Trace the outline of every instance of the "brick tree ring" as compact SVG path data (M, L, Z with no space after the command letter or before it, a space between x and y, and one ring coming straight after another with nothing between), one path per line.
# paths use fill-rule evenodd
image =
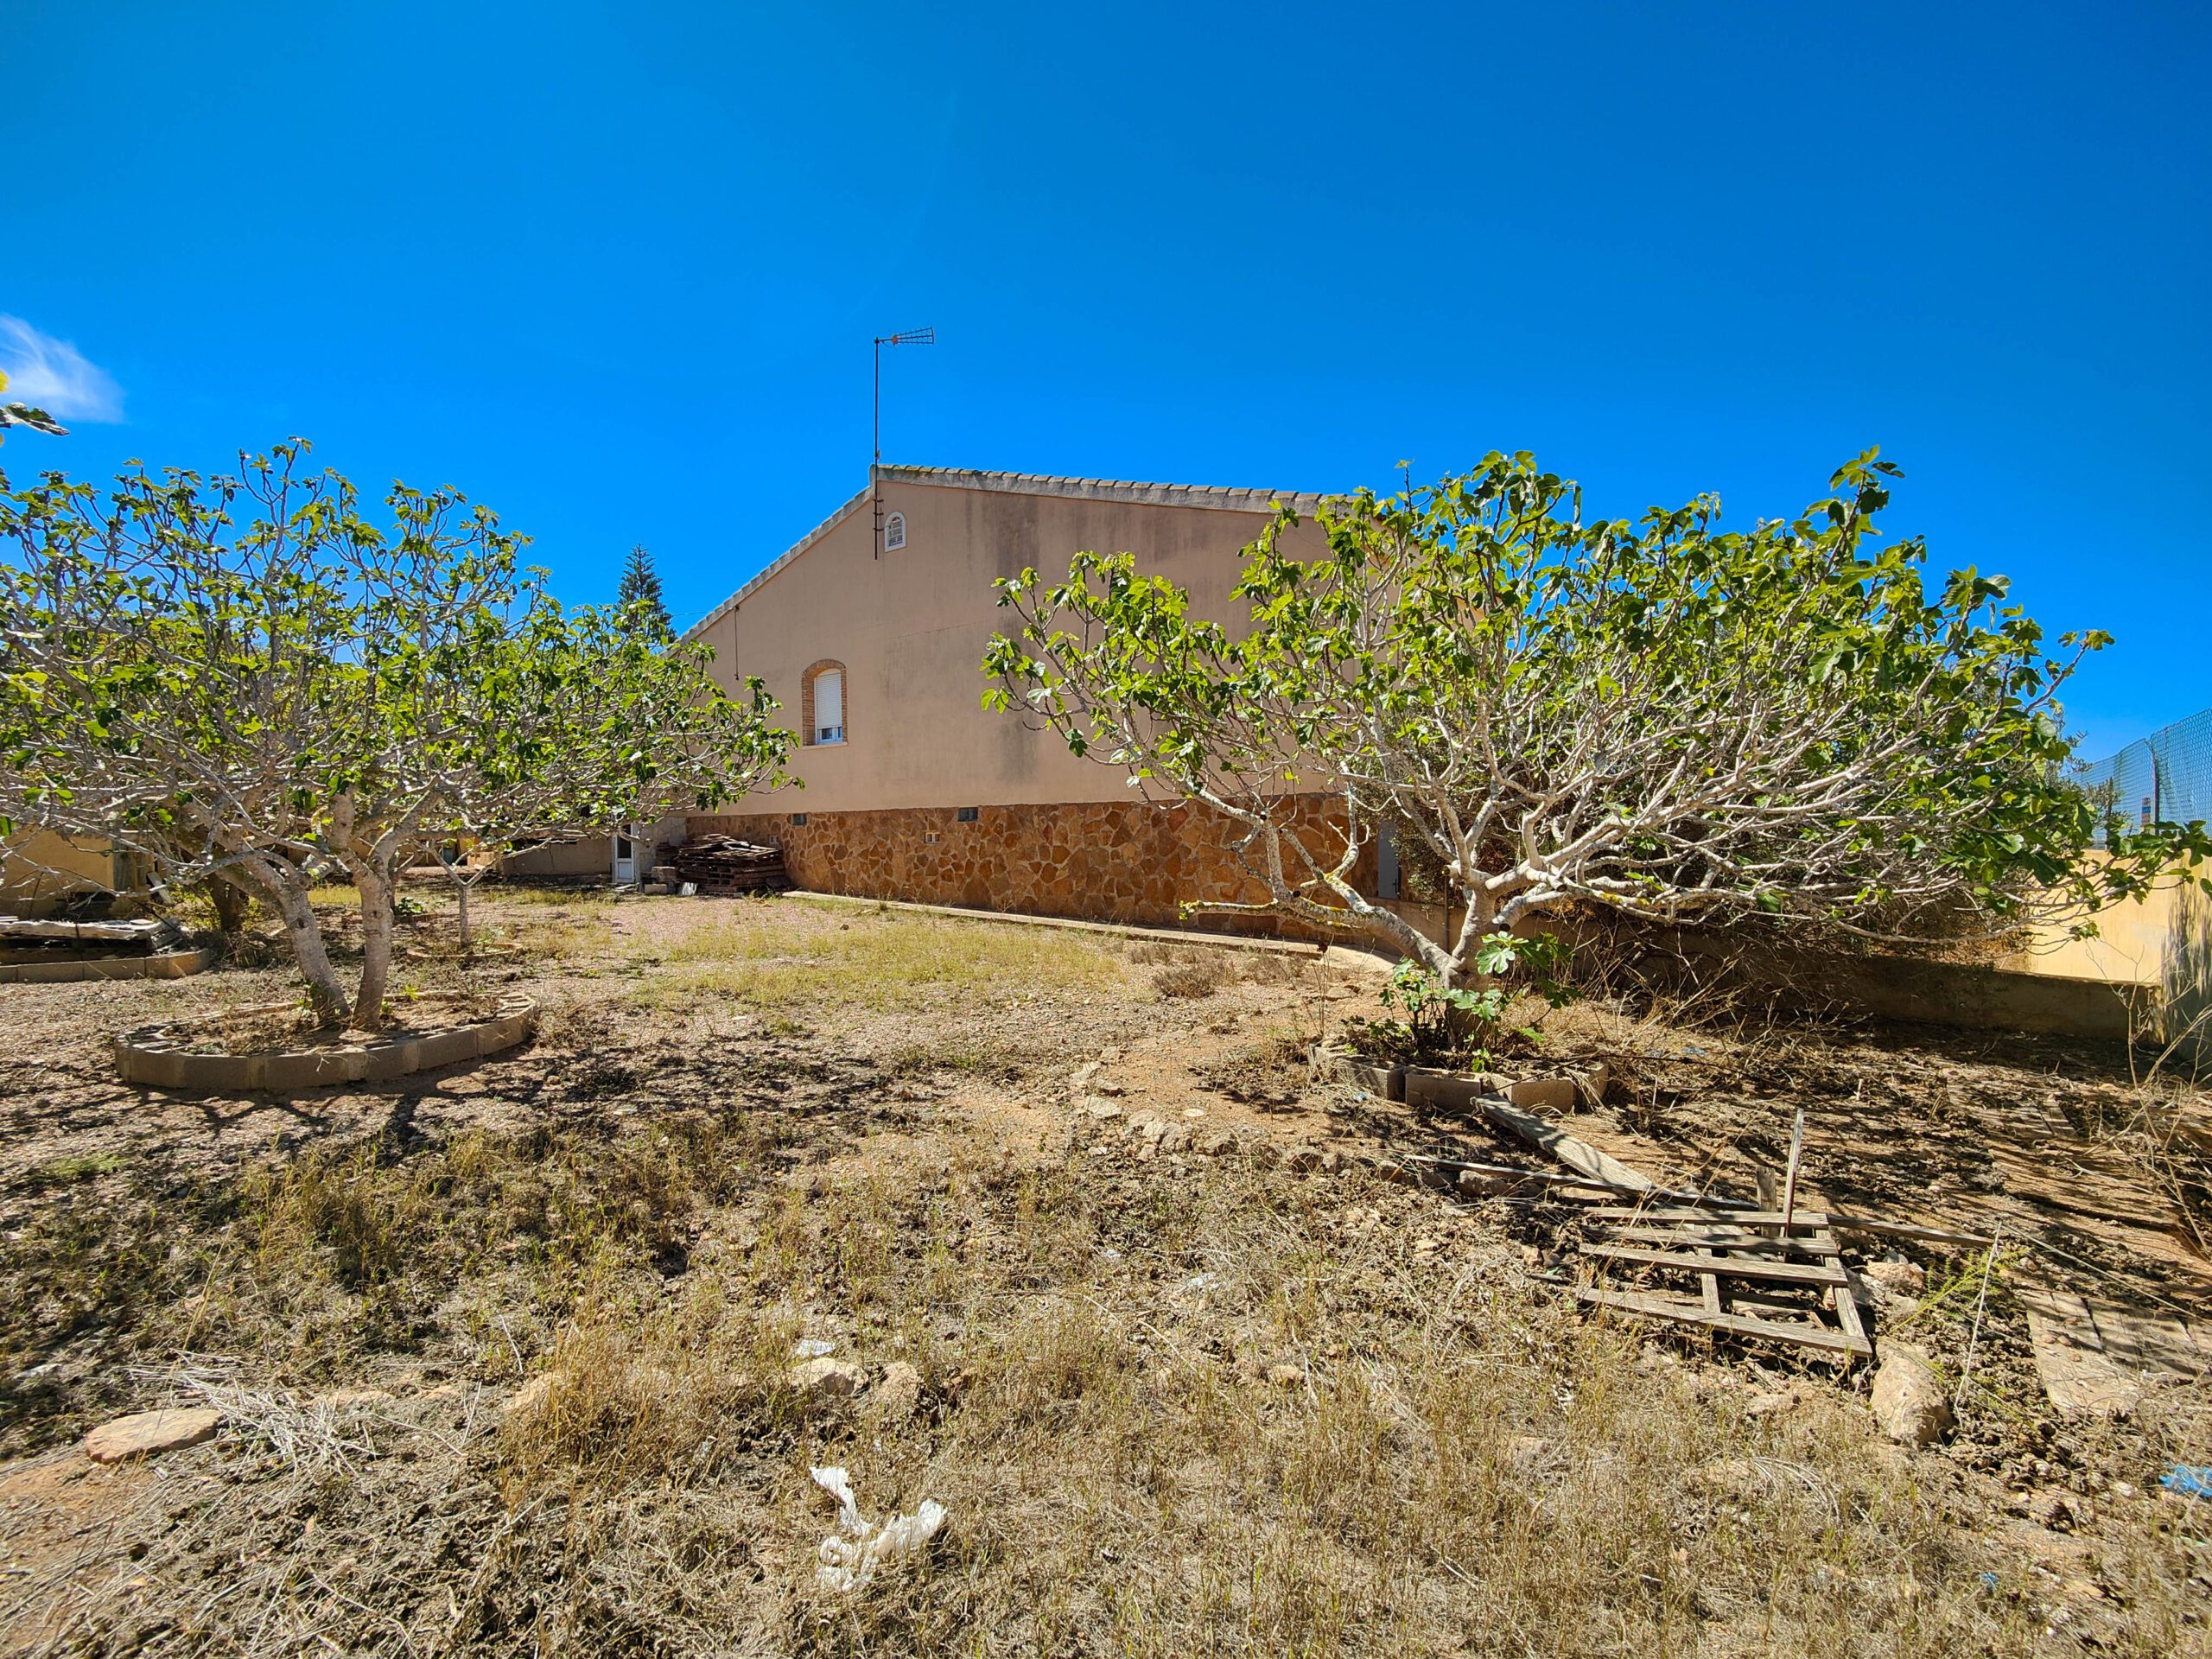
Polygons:
M530 998L512 995L486 1018L435 1031L368 1037L327 1046L229 1054L192 1052L194 1036L232 1020L289 1014L291 1005L237 1010L196 1019L166 1021L133 1030L114 1039L117 1071L126 1083L191 1092L303 1089L339 1084L381 1081L488 1056L522 1043L534 1031L538 1008ZM451 1002L454 996L418 998L420 1003Z

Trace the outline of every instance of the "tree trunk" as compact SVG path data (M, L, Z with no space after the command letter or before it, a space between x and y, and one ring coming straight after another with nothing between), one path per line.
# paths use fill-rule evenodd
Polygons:
M477 877L468 874L467 865L455 863L440 846L433 849L456 891L458 936L464 958L474 952L469 916L469 895Z
M234 940L243 931L248 918L252 894L248 887L225 874L209 877L208 893L219 932L226 943Z
M1455 932L1451 926L1450 883L1444 911L1444 930L1448 942L1441 949L1450 959L1449 969L1438 974L1446 988L1461 988L1471 982L1478 988L1488 982L1486 977L1474 971L1470 963L1486 936L1496 931L1497 901L1476 882L1465 882L1459 888L1465 896L1461 926Z
M291 881L270 880L261 885L277 909L296 961L308 984L310 1005L319 1025L337 1026L347 1018L350 1003L344 986L332 965L307 891L306 878L302 873Z
M364 959L360 987L353 1008L351 1028L372 1032L381 1027L391 961L394 924L393 892L391 870L379 861L360 861L353 867L359 890L363 930Z

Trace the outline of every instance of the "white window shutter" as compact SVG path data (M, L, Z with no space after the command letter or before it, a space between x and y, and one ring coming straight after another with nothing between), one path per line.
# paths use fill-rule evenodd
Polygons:
M814 721L817 741L836 741L842 739L843 723L842 673L832 671L818 675L814 683Z

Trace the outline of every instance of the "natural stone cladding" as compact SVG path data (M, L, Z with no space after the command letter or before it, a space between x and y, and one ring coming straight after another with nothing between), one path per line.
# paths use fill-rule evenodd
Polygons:
M1258 903L1266 888L1237 861L1236 844L1246 832L1235 821L1203 805L1109 802L981 807L974 822L961 822L957 807L808 813L805 824L793 824L791 812L690 817L689 834L721 833L781 845L793 885L808 890L1031 914L1149 925L1192 925L1307 939L1330 937L1331 930L1284 918L1203 913L1185 918L1178 906L1193 898ZM1295 802L1294 830L1319 858L1338 842L1328 826L1341 810L1319 796ZM1353 874L1359 891L1373 892L1371 848Z

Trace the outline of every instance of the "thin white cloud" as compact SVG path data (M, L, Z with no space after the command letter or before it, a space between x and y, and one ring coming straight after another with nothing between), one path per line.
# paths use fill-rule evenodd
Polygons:
M124 392L112 377L84 357L72 343L50 337L20 318L0 313L0 370L9 377L4 398L44 409L60 418L111 423L124 421Z

